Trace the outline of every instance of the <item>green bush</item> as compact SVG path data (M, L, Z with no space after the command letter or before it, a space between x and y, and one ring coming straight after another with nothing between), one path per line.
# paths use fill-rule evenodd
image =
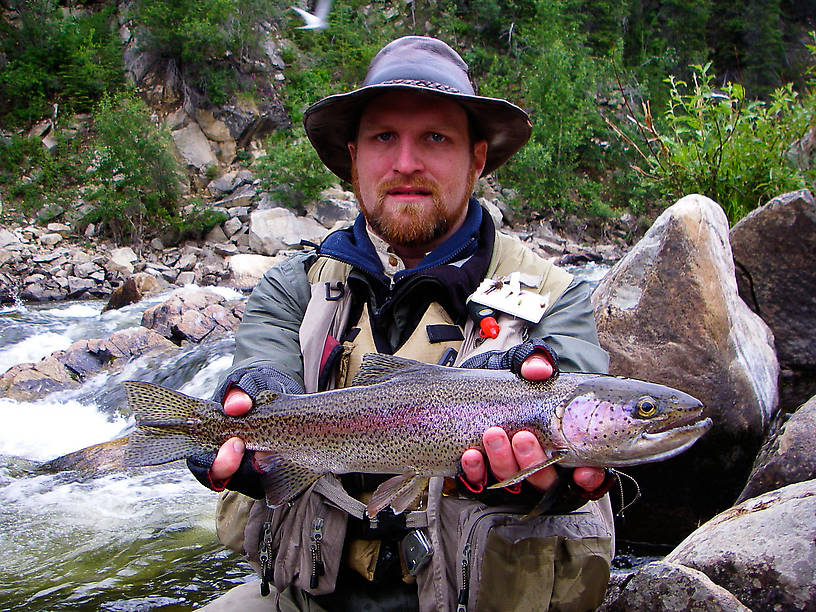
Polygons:
M47 221L62 212L71 208L76 200L79 185L83 179L81 145L78 139L58 135L55 149L51 152L46 151L38 138L29 138L19 135L15 135L8 139L0 140L0 185L4 188L9 205L5 212L16 211L18 215L33 216L42 211L43 220Z
M813 167L800 167L792 162L791 145L804 135L816 119L816 108L812 94L803 101L789 84L774 91L769 102L747 100L743 86L729 82L719 90L712 86L714 78L708 65L694 66L692 84L670 77L670 104L657 125L647 106L645 116L637 121L637 131L627 133L617 125L612 128L636 150L641 161L635 165L647 184L653 184L666 199L673 200L689 193L701 193L721 204L732 224L769 199L781 193L804 187L813 177Z
M317 200L321 191L340 180L325 168L307 139L303 128L298 127L291 130L275 132L265 142L266 155L257 160L255 166L257 172L263 177L262 184L264 188L276 194L284 205L300 210L308 203Z
M14 3L20 15L20 27L14 27L0 17L0 51L5 54L7 62L0 66L0 120L10 125L22 125L36 121L53 112L51 103L59 104L60 113L89 110L104 92L119 90L123 84L121 46L115 31L114 6L109 7L91 15L78 17L64 16L54 0L28 0Z
M155 55L174 60L182 71L206 96L210 103L217 105L225 103L230 95L239 88L231 58L261 56L257 23L260 19L269 19L279 14L281 8L269 0L137 0L133 16L144 49Z
M133 94L126 93L104 97L95 110L94 123L96 134L92 151L94 168L91 179L99 186L91 197L93 209L85 218L87 222L103 222L118 241L123 239L140 240L148 232L165 226L176 218L179 195L180 168L178 162L171 152L169 132L155 124L145 103Z

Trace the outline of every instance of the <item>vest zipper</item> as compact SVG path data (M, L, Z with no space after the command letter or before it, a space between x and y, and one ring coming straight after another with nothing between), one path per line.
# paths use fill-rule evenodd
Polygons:
M470 558L472 546L472 541L477 525L486 517L496 514L514 514L521 515L521 513L508 512L507 508L502 509L495 509L492 511L484 513L475 518L471 524L460 557L462 585L458 593L456 612L466 612L468 607L470 583L471 566L471 562Z
M323 527L324 521L322 517L315 517L312 528L310 548L312 560L312 572L310 580L310 588L315 589L318 585L319 577L325 575L325 567L322 558L321 549L321 545L323 534Z
M270 561L271 557L272 539L271 520L264 523L263 535L259 551L259 559L261 567L261 579L260 592L263 597L269 596L270 591L269 584L272 578L271 565Z

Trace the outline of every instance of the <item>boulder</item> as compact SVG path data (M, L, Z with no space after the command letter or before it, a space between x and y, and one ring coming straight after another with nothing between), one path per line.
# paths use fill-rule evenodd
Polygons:
M0 228L0 248L6 247L13 244L19 244L20 240L18 236L14 233L4 228Z
M121 308L130 304L137 303L147 296L152 295L156 295L166 288L168 284L159 280L156 276L143 272L132 275L121 285L113 291L106 306L103 308L103 312L110 310Z
M116 248L111 250L106 264L106 268L113 273L119 273L125 275L133 274L134 270L133 264L139 259L135 252L129 247Z
M209 290L203 289L194 289L177 293L165 302L149 308L143 313L142 322L143 326L178 344L184 341L200 342L205 338L234 331L240 321L243 311L243 303L229 302L223 297Z
M251 104L229 104L221 107L215 116L227 126L231 135L240 149L247 146L251 140L258 138L270 133L276 129L286 129L291 127L291 122L281 102L276 99L263 102L259 105Z
M255 254L241 254L226 258L229 271L228 285L234 288L242 290L248 290L254 288L263 276L266 271L281 260L281 257L271 257Z
M648 564L637 570L625 583L612 601L608 601L598 608L597 612L674 612L682 610L688 612L751 612L733 594L713 582L703 572L677 564L663 561L657 561Z
M501 228L503 223L503 214L500 208L491 200L483 197L479 199L480 205L489 213L496 228Z
M40 465L37 471L50 472L56 472L68 470L78 470L89 473L94 476L102 475L114 471L120 471L125 469L123 465L124 453L129 438L125 436L107 442L94 445L56 458Z
M359 214L359 209L353 193L344 190L337 185L322 191L318 200L314 205L308 207L309 214L322 225L327 228L332 229L339 221L351 225Z
M233 140L227 125L222 121L214 117L212 110L196 109L195 114L195 118L200 128L209 140L220 142L224 142Z
M777 197L750 213L735 225L730 233L740 295L753 311L760 315L774 333L777 354L782 368L789 371L788 378L794 378L798 393L786 393L785 409L793 410L816 392L816 276L816 270L812 265L813 256L816 251L816 202L810 191L802 190Z
M198 125L192 122L191 124L181 129L172 132L171 134L181 157L187 164L196 168L197 170L202 171L212 166L217 166L218 162L207 138Z
M266 210L259 210L251 213L249 236L249 243L252 251L266 255L274 255L280 250L290 248L299 247L302 240L319 243L327 232L326 228L310 217L298 217L290 210L278 207Z
M739 299L728 237L728 222L721 208L708 198L696 195L686 197L665 211L632 250L611 269L592 294L601 345L610 353L610 370L613 374L650 380L683 390L701 400L715 425L691 450L665 462L625 469L640 482L643 498L626 512L629 519L621 528L622 539L670 544L676 543L701 523L733 503L742 488L777 406L778 365L769 328Z
M766 441L757 457L754 468L745 487L739 497L738 502L793 483L816 479L816 395L794 413L782 415L784 422Z
M0 394L10 399L20 401L31 401L53 392L78 387L79 383L64 366L54 354L34 363L27 363L15 365L0 377Z
M684 565L704 572L712 581L730 591L745 605L754 610L779 610L792 611L816 609L816 488L816 479L790 485L750 499L716 516L691 534L666 557L665 561Z
M221 206L227 209L249 206L258 193L252 184L241 184L231 193L223 199L215 203L216 206Z

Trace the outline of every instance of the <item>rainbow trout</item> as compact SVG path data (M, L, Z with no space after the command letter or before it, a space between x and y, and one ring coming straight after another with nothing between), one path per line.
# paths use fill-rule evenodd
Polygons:
M369 516L390 505L396 513L403 512L425 487L430 476L454 476L463 451L470 448L482 450L482 433L491 426L502 426L510 436L521 430L532 431L551 457L546 461L528 468L495 486L510 486L554 462L564 466L625 466L666 459L686 450L711 426L711 419L702 417L702 404L689 395L665 386L615 376L564 372L544 382L529 382L503 370L472 370L431 365L388 355L367 354L352 387L305 395L262 392L255 399L255 407L242 417L228 417L216 402L192 398L160 386L143 382L125 382L128 399L136 418L136 431L130 435L124 461L126 466L155 465L215 450L232 435L242 437L248 450L267 451L256 456L263 470L268 502L273 507L290 501L324 474L354 472L399 474L378 487L368 507Z

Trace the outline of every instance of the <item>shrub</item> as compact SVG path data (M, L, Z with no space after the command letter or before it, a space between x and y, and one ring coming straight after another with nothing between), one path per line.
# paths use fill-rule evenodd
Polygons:
M78 186L83 178L79 139L72 139L58 134L56 148L51 152L46 151L38 138L29 138L19 135L15 135L6 140L0 140L0 186L4 186L11 208L18 213L31 216L42 210L48 209L47 215L52 217L71 207L76 199Z
M789 84L774 91L769 102L746 100L744 87L728 81L722 89L712 87L714 75L710 74L710 64L693 66L692 84L670 77L670 102L658 126L647 103L642 118L629 117L636 125L636 133L609 122L614 131L633 147L641 162L633 165L648 183L656 186L662 195L672 200L689 193L701 193L719 202L732 224L764 202L780 193L803 187L814 168L801 168L792 163L790 156L792 144L802 137L816 118L812 95L804 103Z
M0 119L12 125L19 125L36 121L46 114L52 114L51 103L58 103L61 113L89 110L103 93L119 89L123 85L121 45L114 29L115 20L112 6L90 15L77 17L63 14L53 0L30 0L17 2L15 6L20 14L20 27L14 27L4 20L0 22L0 51L6 55L7 62L0 67Z
M276 132L266 139L265 144L266 155L258 159L255 165L258 172L263 178L262 185L280 198L283 204L296 209L302 209L307 203L317 200L321 191L340 180L326 169L307 139L303 128L298 127L287 131Z
M171 151L169 133L155 124L145 103L133 94L125 93L115 96L105 96L97 107L94 119L96 134L93 149L93 179L100 185L91 198L95 208L85 217L87 222L104 222L116 239L120 241L124 238L139 241L147 231L164 226L175 218L179 195L180 168Z

